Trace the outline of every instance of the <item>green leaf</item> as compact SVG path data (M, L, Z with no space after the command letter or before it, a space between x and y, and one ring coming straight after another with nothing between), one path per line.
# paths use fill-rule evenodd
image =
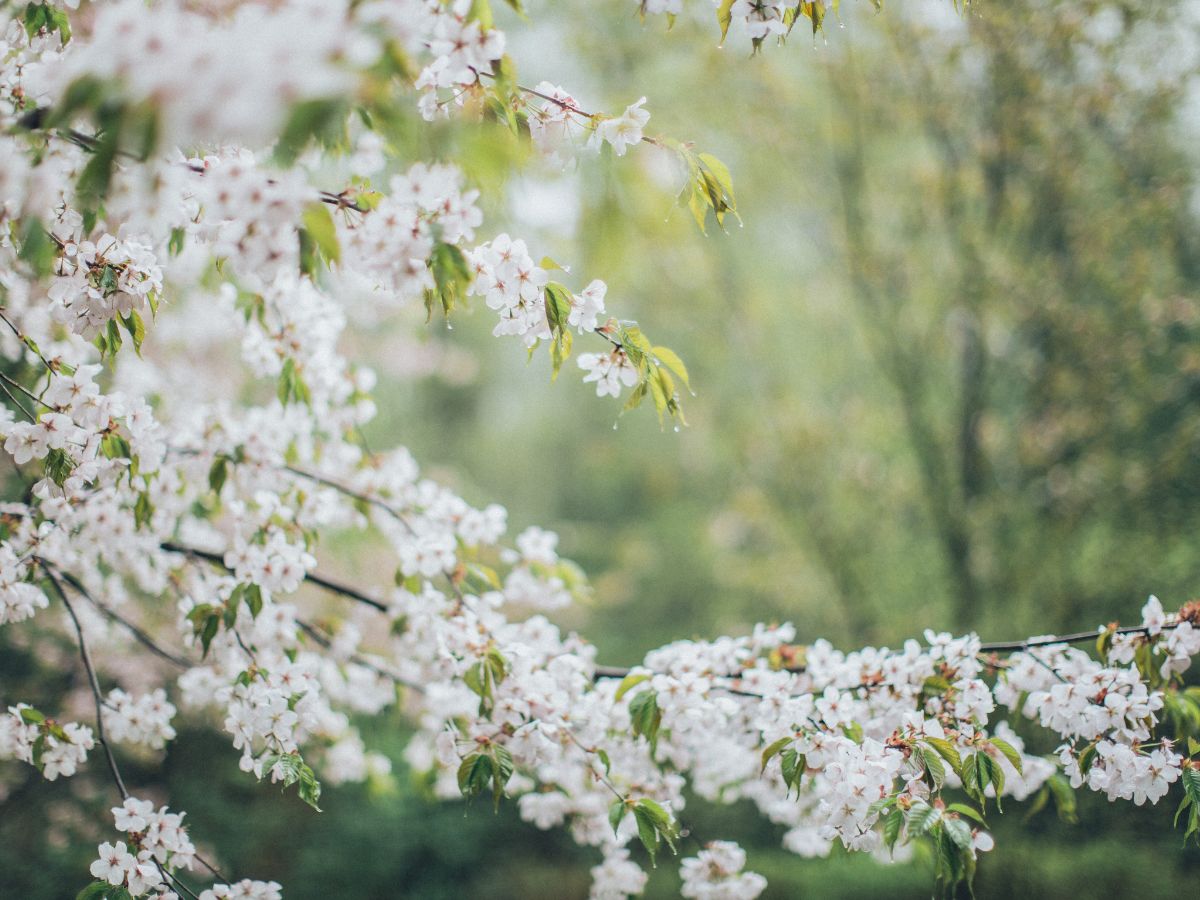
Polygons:
M168 244L168 249L171 256L178 256L184 249L186 237L186 229L179 227L174 227L171 232Z
M294 358L289 357L284 360L277 386L277 395L281 403L286 405L292 402L307 404L311 403L311 392L299 372Z
M487 30L494 27L494 22L490 5L489 0L472 0L471 6L467 14L467 21L475 21L479 23L481 29Z
M640 839L650 855L652 864L656 866L656 853L661 841L665 841L673 852L676 852L677 829L670 816L661 805L651 799L641 799L634 805L633 810Z
M95 76L87 75L76 79L69 84L58 103L47 112L43 125L47 128L53 128L68 122L74 115L82 110L98 108L108 87L105 82ZM90 231L86 219L84 231Z
M135 518L135 523L138 529L148 526L152 520L154 509L147 492L140 491L135 502L134 510Z
M986 769L989 782L993 785L995 792L995 797L998 809L1001 807L1002 798L1005 782L1005 775L999 763L989 755L985 753L979 753L975 755L981 758L982 766Z
M141 347L146 335L145 325L139 313L135 310L131 310L129 314L120 317L121 323L130 335L134 345L135 352L140 358L141 354Z
M651 676L647 673L641 673L631 672L624 677L619 684L614 696L615 701L620 701L625 695L630 690L637 685L648 680Z
M214 493L219 495L227 479L229 460L227 456L223 454L218 454L215 458L208 475L208 482L210 490Z
M549 282L544 286L545 306L548 325L553 330L566 329L572 306L572 293L562 285L555 282Z
M327 264L340 262L340 246L337 238L336 227L328 205L321 202L313 202L306 206L302 215L303 228Z
M679 836L677 827L667 810L657 802L648 798L642 798L635 806L635 811L640 810L648 817L661 838L668 844L672 852L676 852L676 842Z
M893 850L899 838L905 819L905 815L903 810L897 808L890 813L884 821L883 832L884 841L889 850Z
M664 346L653 346L650 353L655 357L665 366L677 375L690 390L689 376L685 365L678 355L672 350Z
M469 801L480 794L485 790L490 779L492 771L490 762L480 751L470 754L461 761L457 774L457 780L460 791Z
M951 767L955 773L962 777L962 760L957 748L949 741L941 738L923 737L921 742L933 748Z
M945 765L936 750L928 746L918 745L917 749L923 763L931 787L935 790L941 789L946 777Z
M299 795L302 800L318 812L322 811L318 805L321 794L321 786L312 769L304 763L299 784Z
M1022 759L1020 753L1010 744L1004 740L992 737L989 741L1012 765L1018 774L1022 773Z
M633 810L640 840L650 855L652 866L656 866L656 855L660 841L659 835L647 813L639 806L635 806Z
M25 9L23 19L24 26L28 37L32 39L44 29L47 33L59 32L60 36L60 41L63 46L71 39L71 30L69 20L65 11L42 2L29 2Z
M781 770L784 781L789 790L798 790L803 776L807 770L807 756L792 748L783 751L781 758Z
M624 412L632 410L638 407L644 399L648 393L648 388L646 382L642 382L632 392L623 407L622 411Z
M762 750L760 774L765 771L766 766L773 757L781 752L794 739L790 736L786 736L777 740Z
M498 810L504 789L514 772L514 762L511 753L504 747L497 744L492 744L490 756L491 760L494 808Z
M101 107L100 131L76 184L76 202L81 209L96 210L107 194L115 168L125 121L125 107L116 106L109 109Z
M608 819L616 836L620 824L623 819L628 808L626 801L623 799L617 799L609 806Z
M465 296L472 277L472 271L461 249L454 245L439 241L435 246L428 263L435 285L434 290L426 292L426 311L431 316L434 303L439 301L444 313L448 315L458 301Z
M346 142L346 120L349 109L342 99L316 99L300 102L293 106L283 132L277 142L274 152L275 161L282 167L290 167L312 141L330 147Z
M204 621L200 635L202 644L202 659L207 657L211 643L218 631L221 619L219 615L214 614L210 616Z
M662 714L657 704L657 694L652 690L647 690L638 694L630 701L629 708L634 734L646 738L653 754L656 749L659 729L661 724Z
M55 263L58 257L58 247L41 223L40 219L29 217L21 221L18 236L20 247L17 258L28 263L38 277L47 277L53 272Z
M918 836L926 833L938 823L941 818L941 811L922 800L915 800L909 810L906 817L907 828L911 835Z
M732 20L732 6L736 0L721 0L720 4L717 10L717 17L721 32L721 44L725 42Z
M961 849L970 852L972 845L972 829L963 819L946 817L943 826L948 837Z
M262 609L263 603L263 599L260 585L255 584L250 584L245 587L243 595L246 604L253 618L257 618Z
M735 211L734 192L732 178L727 166L719 159L709 153L698 153L697 158L715 178L724 195L724 200L728 201L730 211Z
M1050 789L1050 796L1054 798L1055 808L1058 812L1058 817L1064 822L1074 823L1079 821L1079 814L1076 810L1075 791L1066 775L1055 774L1046 779L1046 784Z
M70 475L75 467L74 462L64 449L55 448L48 451L45 461L45 471L47 476L56 484L61 487Z
M31 707L24 707L20 709L20 718L27 724L39 725L45 721L45 716L39 711Z
M978 811L971 807L961 803L951 803L946 808L947 810L972 819L982 825L986 825L983 815Z
M98 881L87 886L77 894L75 900L106 900L111 897L116 895L109 892L116 889L106 882Z

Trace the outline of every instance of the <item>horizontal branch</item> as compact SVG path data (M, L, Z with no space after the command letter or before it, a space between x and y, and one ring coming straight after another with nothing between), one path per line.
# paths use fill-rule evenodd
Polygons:
M304 579L330 592L362 603L382 612L388 612L387 605L352 586L314 572L306 572ZM167 541L160 544L161 549L205 560L229 572L233 571L225 564L223 555Z

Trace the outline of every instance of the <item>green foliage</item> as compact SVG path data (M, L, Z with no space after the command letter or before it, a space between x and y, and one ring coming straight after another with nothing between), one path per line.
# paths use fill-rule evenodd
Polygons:
M133 895L123 886L114 886L106 882L97 881L87 886L77 894L75 900L133 900Z
M568 320L572 305L572 293L564 286L555 282L548 282L544 288L545 305L547 321L552 334L551 342L552 378L556 379L564 361L570 356L573 342L573 337L569 329Z
M1187 812L1185 839L1196 837L1196 842L1200 846L1200 768L1195 761L1190 760L1182 772L1181 779L1183 790L1183 797L1176 813L1174 822L1177 827L1180 817Z
M425 292L425 305L428 317L432 316L435 305L440 305L444 314L448 316L455 306L464 299L472 277L471 270L461 249L454 245L439 241L435 246L429 261L429 265L436 287Z
M72 459L64 450L55 448L48 451L45 461L45 471L48 478L61 487L73 470L75 465Z
M277 396L281 404L297 403L309 404L311 400L311 393L298 368L293 357L289 357L284 360L277 384Z
M298 231L300 247L301 271L314 278L322 267L327 267L340 261L340 247L336 233L336 228L329 206L320 202L314 202L307 205L302 215L302 226Z
M41 33L59 33L62 45L66 45L71 40L71 29L69 19L65 11L48 3L42 2L29 2L25 8L23 22L27 34L31 39Z
M10 222L10 228L15 234L19 247L18 258L27 263L39 277L50 276L58 256L58 247L40 221L35 218L28 217Z
M666 842L672 853L676 853L676 843L679 837L678 828L666 810L658 802L644 798L637 801L631 808L636 821L639 839L650 855L652 864L656 864L656 857L661 843Z
M676 141L666 141L667 146L673 149L685 167L686 173L685 187L678 196L678 204L689 209L701 231L707 233L706 220L710 210L720 228L724 228L725 217L730 214L740 222L736 207L732 178L726 165L710 153L695 153L690 146Z
M293 105L283 131L275 146L274 159L281 167L290 166L313 143L328 149L345 146L347 142L346 126L349 110L341 98L307 100Z
M657 693L652 690L644 690L634 696L629 703L629 710L634 736L645 738L649 744L653 755L657 747L657 741L662 720L662 712L657 703Z
M467 756L461 762L457 774L459 788L464 797L471 800L490 789L493 796L493 803L495 810L499 808L505 786L512 777L514 770L513 758L508 750L500 744L491 743Z
M496 647L489 647L483 656L469 667L463 675L463 683L480 697L479 715L487 715L493 707L495 687L503 682L509 672L509 662Z
M310 766L305 762L299 753L290 753L267 755L262 761L264 776L277 776L284 789L294 784L298 785L298 793L301 799L316 811L322 812L318 804L321 796L321 786Z

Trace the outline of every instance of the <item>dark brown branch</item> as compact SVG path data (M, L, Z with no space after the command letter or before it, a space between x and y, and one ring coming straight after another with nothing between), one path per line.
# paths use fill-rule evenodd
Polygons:
M285 470L296 475L331 488L346 496L364 503L375 506L391 515L407 530L410 535L416 536L416 531L403 513L383 499L360 492L337 481L293 465L285 465ZM465 597L452 572L443 572L448 584L460 603L465 602Z
M92 596L78 579L69 573L54 567L59 577L109 619L126 629L135 639L161 658L177 667L185 669L189 668L194 664L162 647L144 630ZM51 564L43 558L37 557L38 561L47 569L51 568Z
M388 612L387 605L373 598L354 587L313 572L305 573L306 580L330 592L362 603L382 612ZM159 544L163 550L205 560L227 571L232 571L225 565L223 555L181 545L169 541Z
M396 684L410 689L418 693L424 693L425 689L423 685L409 680L375 663L358 653L354 653L349 657L349 661L361 666ZM295 623L306 634L322 647L329 648L332 642L330 637L314 624L298 618Z
M93 695L95 705L97 741L103 749L111 774L123 801L128 799L129 795L106 736L103 720L103 711L104 699L79 620L59 579L49 567L42 568L61 599L72 621L76 635L81 656Z

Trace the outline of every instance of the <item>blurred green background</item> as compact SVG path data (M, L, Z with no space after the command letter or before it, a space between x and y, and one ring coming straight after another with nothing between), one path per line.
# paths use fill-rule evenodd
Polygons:
M1192 597L1200 564L1200 334L1200 237L1197 232L1197 9L1186 0L1119 3L1006 0L956 14L948 0L917 0L873 14L869 2L847 3L822 38L802 33L750 60L741 35L721 50L707 3L666 33L661 19L639 24L630 1L530 3L534 25L503 18L524 82L561 81L587 108L617 111L647 93L651 133L691 140L730 165L745 226L702 235L671 195L681 182L664 154L642 146L623 159L587 157L564 174L531 160L497 128L400 129L395 142L409 159L461 152L484 194L489 233L508 229L572 268L574 286L604 277L611 311L634 318L688 362L696 395L685 402L690 428L661 430L649 409L621 417L571 370L551 385L548 361L490 337L493 315L479 304L455 322L351 335L346 349L381 372L372 446L406 443L426 468L477 501L506 504L513 533L535 522L561 533L560 549L592 575L594 603L558 617L598 643L603 661L624 665L671 639L744 631L757 621L794 621L802 641L825 635L841 647L897 643L932 626L1004 639L1133 619L1151 591L1173 609ZM288 898L584 898L596 855L518 821L513 810L430 803L400 762L405 725L394 716L363 724L370 743L398 761L394 785L330 789L322 816L237 772L236 755L218 733L184 730L161 777L131 761L134 784L158 784L228 871L283 880ZM1171 803L1148 811L1086 795L1078 826L1010 809L975 884L978 897L1195 896L1200 853L1170 829ZM68 898L85 883L88 849L102 829L89 816L111 804L101 781L46 785L13 770L14 790L0 802L0 894L25 898ZM684 818L696 839L736 838L771 884L765 897L929 897L933 874L921 860L889 866L835 852L830 860L802 861L779 849L780 832L743 807L713 808L694 802ZM3 682L46 694L56 688L5 634L0 637ZM345 545L322 563L366 579L377 550ZM679 883L670 862L653 873L649 896L674 896ZM438 361L430 377L401 377L419 358Z

